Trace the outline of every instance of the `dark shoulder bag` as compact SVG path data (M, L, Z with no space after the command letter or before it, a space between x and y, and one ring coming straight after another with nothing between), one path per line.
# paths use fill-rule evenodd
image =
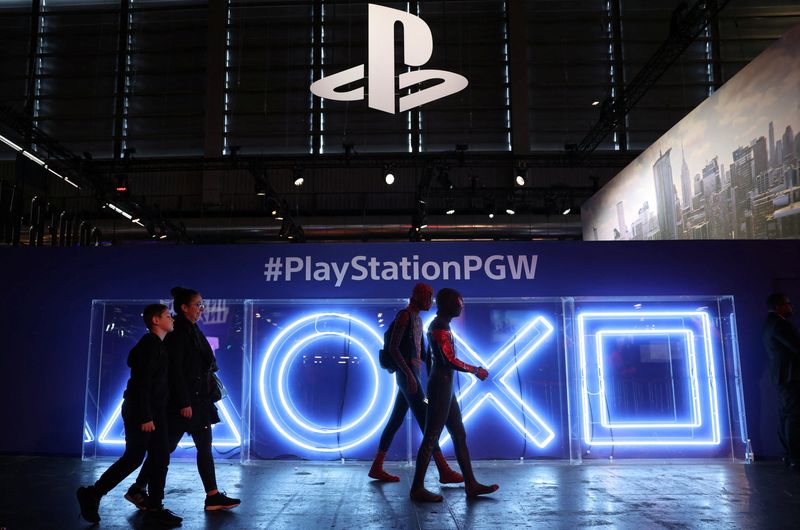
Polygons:
M219 370L215 361L209 369L207 377L208 388L210 400L215 403L227 397L227 392L219 377L214 373Z

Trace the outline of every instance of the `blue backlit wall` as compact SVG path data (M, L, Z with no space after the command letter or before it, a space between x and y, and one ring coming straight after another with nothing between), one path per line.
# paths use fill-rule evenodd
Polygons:
M490 366L491 379L478 383L462 377L460 391L472 450L478 458L513 457L563 458L592 441L591 455L641 456L655 436L687 443L673 454L683 456L736 430L730 426L745 420L726 411L746 408L749 435L757 455L778 455L774 434L775 402L759 337L766 294L777 287L800 297L800 281L794 269L800 255L796 242L671 242L617 244L558 242L237 246L233 247L161 247L90 249L0 249L0 264L6 301L0 308L3 343L0 370L17 375L6 382L15 404L9 412L14 434L0 438L0 452L80 455L82 440L113 439L120 433L114 424L104 433L115 404L94 425L83 421L87 362L92 300L160 300L175 283L198 288L208 300L239 300L242 304L241 348L251 343L249 366L239 361L223 367L224 381L233 390L229 410L233 422L248 409L252 415L251 432L239 432L246 449L257 457L273 458L291 454L310 458L321 452L300 447L275 426L307 445L350 435L355 442L367 434L383 409L381 389L373 404L370 360L348 374L363 379L363 395L349 394L342 415L342 425L353 424L368 409L368 416L345 433L331 433L341 425L314 415L316 397L291 386L283 386L283 398L294 400L293 417L283 407L270 419L263 405L282 401L280 387L259 389L260 366L277 335L275 326L254 324L258 301L298 301L263 308L262 319L278 317L281 326L315 312L350 313L381 333L376 314L393 315L412 286L414 274L438 287L453 286L471 300L464 317L454 324L463 356ZM296 337L309 341L296 351L277 342L274 359L290 381L301 372L302 348L330 351L343 340L344 319ZM683 311L709 314L710 334L701 317L653 318L648 324L617 318L598 323L592 313L638 310L596 301L627 296L644 303L643 311ZM667 365L674 383L661 408L643 415L630 399L642 390L629 380L632 367L641 377L662 378ZM710 295L733 295L734 308L669 305L648 307L648 296L662 301L675 296L697 299ZM412 433L411 447L419 441L416 428L400 431L393 458L405 458L406 432ZM312 300L358 300L366 309L358 315L352 305L313 307ZM501 305L520 296L539 300L528 308ZM346 456L357 458L374 450L367 441ZM106 385L109 395L124 388L125 375ZM491 332L505 310L507 334ZM131 346L120 339L112 351L122 358ZM219 356L226 340L209 322L206 335L220 337ZM371 331L362 330L356 338L368 350ZM348 339L349 355L363 355L362 347ZM736 372L742 375L744 393L734 393ZM385 372L377 371L382 388L389 388ZM485 299L502 300L499 306L479 303ZM574 401L585 384L587 399ZM714 384L705 375L712 369L718 374ZM281 263L280 275L265 265ZM564 440L565 432L575 432L575 440ZM739 358L725 356L738 347ZM567 351L584 352L568 358Z
M295 455L307 458L370 458L392 408L396 393L395 379L377 365L376 353L383 343L383 333L404 300L357 300L288 302L277 300L252 302L252 363L254 367L251 394L252 412L247 458L256 459ZM475 457L530 457L569 458L568 417L563 354L553 322L560 318L562 300L531 300L469 299L464 315L453 323L459 355L469 362L487 366L492 374L485 383L460 373L456 384L457 394L470 435ZM414 453L422 435L417 426L408 422L396 436L388 457L404 460ZM440 441L446 452L452 448L446 433Z
M475 457L569 459L573 461L606 457L742 457L748 437L735 342L724 330L736 331L732 297L555 298L467 298L465 312L452 325L459 356L467 362L488 368L490 376L483 382L459 372L455 388ZM222 421L214 427L214 447L220 457L250 460L294 457L311 459L370 458L395 403L396 379L378 366L377 353L383 344L383 334L404 299L270 300L208 300L202 324L215 351L230 395L218 403ZM124 355L116 355L120 342L126 351L139 336L128 328L147 302L96 301L93 313L94 346L90 352L85 426L99 437L84 440L84 456L120 454L125 443L120 416L121 385L129 376ZM411 459L419 443L420 430L408 420L390 448L389 458ZM444 433L439 442L447 454L452 450L449 435ZM434 318L432 313L424 315L426 325ZM180 446L192 446L188 437Z
M87 381L87 405L85 429L88 433L97 433L97 437L84 434L84 455L108 456L121 454L125 443L123 423L121 415L122 396L130 373L127 364L128 353L144 332L141 316L142 309L146 304L159 302L170 304L171 300L94 301L90 330L90 354ZM244 309L242 302L208 299L201 324L216 356L221 378L228 392L221 402L217 404L221 422L213 426L214 449L218 458L240 458L242 416L241 412ZM179 445L177 456L183 456L183 449L195 447L188 435Z

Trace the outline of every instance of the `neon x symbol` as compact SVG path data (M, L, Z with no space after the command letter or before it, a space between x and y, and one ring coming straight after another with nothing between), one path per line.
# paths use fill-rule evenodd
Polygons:
M499 411L518 429L520 433L540 448L546 447L555 437L553 430L519 394L509 383L508 379L525 360L532 356L554 331L554 326L542 316L538 316L529 322L490 358L487 362L457 334L452 332L457 348L458 356L467 358L490 371L490 381L500 393L490 391L480 394L471 391L479 381L474 377L469 377L469 384L458 393L456 398L462 406L463 421L466 423L486 402L490 402ZM524 424L511 410L519 406L528 423ZM451 440L446 431L440 440L440 446ZM531 427L537 428L531 433Z

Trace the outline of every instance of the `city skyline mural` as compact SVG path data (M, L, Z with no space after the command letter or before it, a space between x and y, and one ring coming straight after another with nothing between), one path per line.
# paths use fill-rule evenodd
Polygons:
M581 207L583 240L722 239L771 239L800 237L800 180L797 173L800 156L800 26L796 26L759 56L646 150Z

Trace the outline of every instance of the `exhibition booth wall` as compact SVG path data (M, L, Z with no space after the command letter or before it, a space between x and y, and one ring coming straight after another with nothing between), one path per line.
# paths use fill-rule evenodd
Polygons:
M393 378L376 363L385 329L417 281L458 289L467 301L464 315L452 323L461 357L489 368L492 375L486 382L460 376L457 391L476 458L589 460L599 458L744 458L749 438L756 456L777 457L775 400L760 339L766 296L775 289L800 297L796 241L668 241L619 243L539 242L229 246L147 246L94 249L0 249L6 301L0 310L4 341L0 363L11 401L9 429L0 442L1 453L112 456L122 448L118 406L127 376L126 353L144 331L140 316L144 304L169 300L169 289L177 284L199 289L208 304L201 325L215 350L228 394L219 404L222 422L215 428L217 456L249 460L283 458L327 459L369 459L394 396ZM407 459L415 450L420 431L407 420L392 448L392 459Z

